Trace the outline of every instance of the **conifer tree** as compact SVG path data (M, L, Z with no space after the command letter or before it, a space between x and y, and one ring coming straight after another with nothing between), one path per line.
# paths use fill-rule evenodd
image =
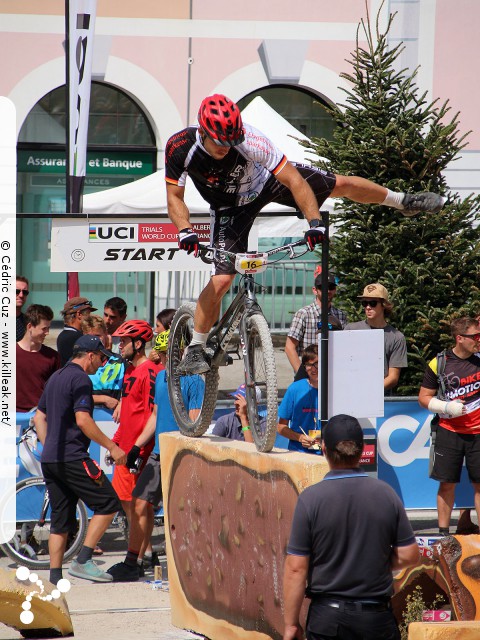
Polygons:
M380 282L387 288L396 308L391 322L406 335L410 365L403 371L395 393L399 395L416 395L428 360L451 343L447 327L454 316L480 313L480 197L471 195L462 201L459 195L450 191L442 172L466 145L467 133L460 135L458 113L452 116L449 103L428 102L426 93L420 93L415 83L416 71L410 74L395 69L394 64L402 52L403 44L390 48L387 39L394 15L390 15L385 33L380 33L377 19L374 35L370 18L360 22L357 34L357 46L350 59L351 73L340 74L349 83L345 103L329 109L337 125L332 141L313 139L311 147L319 156L327 159L316 164L338 174L363 176L394 191L412 192L433 191L449 197L445 208L437 215L422 213L409 219L393 209L376 205L364 205L345 200L339 201L331 220L336 228L330 247L330 262L341 283L337 297L338 306L347 312L351 321L363 319L364 315L357 298L367 283ZM366 48L359 46L360 36L365 36Z

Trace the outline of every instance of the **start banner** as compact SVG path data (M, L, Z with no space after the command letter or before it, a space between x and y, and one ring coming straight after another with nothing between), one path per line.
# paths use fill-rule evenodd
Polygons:
M177 229L165 216L163 220L155 221L144 219L124 219L114 218L106 220L82 219L53 219L51 238L51 271L56 272L74 271L79 272L89 272L174 271L210 271L211 265L178 249ZM210 219L206 217L193 221L192 226L196 231L202 244L208 245L210 240Z

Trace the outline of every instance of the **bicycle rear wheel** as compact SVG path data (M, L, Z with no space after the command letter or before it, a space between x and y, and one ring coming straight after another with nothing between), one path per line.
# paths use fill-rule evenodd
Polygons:
M277 380L274 352L269 328L264 316L258 313L250 316L246 319L243 338L245 346L245 354L244 358L246 386L247 411L254 441L258 450L262 452L270 452L274 445L277 431L277 407L278 403Z
M32 569L47 569L50 564L48 545L51 511L48 496L45 501L46 487L42 477L31 477L18 482L16 486L17 521L15 534L9 542L1 544L0 547L5 554L17 563ZM83 502L79 501L77 505L77 528L75 532L68 536L67 547L64 556L65 562L73 558L79 551L85 538L88 525L87 511ZM44 515L44 522L42 516L42 511Z
M193 322L196 304L187 302L178 309L173 319L168 341L167 380L170 403L173 413L182 434L191 437L197 437L203 435L209 426L216 406L219 378L218 367L214 367L206 373L201 375L180 375L177 371L178 366L182 359L184 350L190 343L193 333ZM197 409L196 415L190 415L190 409Z

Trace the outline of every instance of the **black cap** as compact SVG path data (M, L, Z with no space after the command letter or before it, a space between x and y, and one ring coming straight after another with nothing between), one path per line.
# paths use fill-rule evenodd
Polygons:
M74 345L73 351L73 355L75 355L75 352L83 351L90 352L100 352L109 358L112 354L109 350L105 348L98 336L88 335L83 335L78 338Z
M322 275L320 272L315 278L314 284L315 288L320 289L322 284ZM328 283L331 284L337 285L336 278L334 274L332 273L328 273Z
M364 440L362 427L355 417L344 414L339 414L331 418L322 430L322 438L327 449L333 451L340 442L347 441L353 441L359 445L363 445Z

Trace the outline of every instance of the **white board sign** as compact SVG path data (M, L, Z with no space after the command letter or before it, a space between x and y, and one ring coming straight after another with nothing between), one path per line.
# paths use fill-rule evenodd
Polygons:
M380 330L374 331L370 330L362 331L335 331L329 333L329 360L328 365L329 387L328 401L329 407L328 418L338 414L347 414L359 418L383 417L384 413L384 332ZM319 415L321 398L321 370L319 370ZM319 362L321 358L321 336L319 336Z
M212 266L178 248L177 229L166 216L160 216L154 220L137 218L122 219L113 217L106 219L53 219L51 238L51 272L85 272L178 271L209 271ZM195 219L192 224L198 234L202 244L208 245L210 236L210 218L206 217L201 219ZM253 229L249 240L250 246L257 246L257 232Z

